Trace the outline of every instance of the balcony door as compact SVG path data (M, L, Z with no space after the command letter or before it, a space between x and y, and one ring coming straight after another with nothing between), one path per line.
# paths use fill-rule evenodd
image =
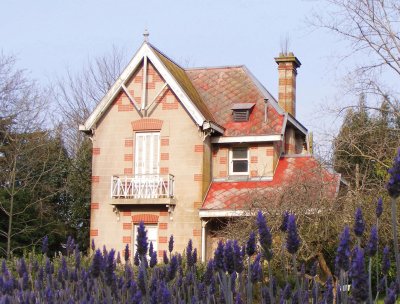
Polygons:
M136 133L135 150L135 174L140 175L155 174L159 174L160 145L160 134L157 132L151 132L147 133Z

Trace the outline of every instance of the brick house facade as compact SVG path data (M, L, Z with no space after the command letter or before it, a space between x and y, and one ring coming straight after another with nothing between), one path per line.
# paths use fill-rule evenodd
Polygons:
M295 95L297 69L300 65L299 60L291 53L274 58L278 64L279 82L279 100L275 99L244 66L184 69L149 43L144 42L126 68L80 129L91 137L93 144L92 185L90 237L100 246L104 245L122 252L127 243L134 252L135 226L142 220L146 225L149 237L160 257L167 248L169 235L174 234L176 251L182 251L190 238L203 260L212 253L213 243L207 224L212 219L243 215L246 205L246 196L253 191L276 187L297 170L317 163L309 154L307 129L295 119L296 99ZM332 191L337 192L340 179L338 175L331 173Z

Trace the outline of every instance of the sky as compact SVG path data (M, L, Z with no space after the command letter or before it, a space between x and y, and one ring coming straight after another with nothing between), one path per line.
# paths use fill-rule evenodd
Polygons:
M336 37L313 27L307 21L314 13L323 11L323 2L315 0L288 0L284 1L268 0L204 0L200 1L188 0L141 1L135 0L71 0L67 1L51 0L0 0L0 49L3 53L17 56L19 67L26 69L30 76L43 85L50 83L58 76L65 75L66 71L79 72L88 61L102 55L109 53L113 47L124 50L130 60L143 41L142 34L147 27L150 34L149 41L167 55L179 63L190 67L203 66L246 65L250 70L273 95L277 97L278 81L277 65L274 60L285 45L284 41L288 41L288 50L293 51L303 65L298 69L297 84L297 119L317 135L333 126L338 127L338 120L322 110L325 106L336 102L340 93L338 85L343 69L337 65L335 55L344 47Z

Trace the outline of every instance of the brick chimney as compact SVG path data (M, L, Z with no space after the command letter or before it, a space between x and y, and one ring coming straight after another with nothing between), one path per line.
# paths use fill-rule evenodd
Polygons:
M296 58L292 52L290 52L285 54L280 52L279 57L274 58L278 66L279 80L278 101L279 105L287 112L295 117L296 113L296 82L297 68L301 66L300 61Z

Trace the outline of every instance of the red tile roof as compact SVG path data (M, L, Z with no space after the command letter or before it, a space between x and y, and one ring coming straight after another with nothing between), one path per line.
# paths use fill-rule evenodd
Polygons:
M313 176L321 180L322 177L323 186L332 199L336 196L340 181L340 174L330 172L328 169L322 167L316 159L310 156L302 156L298 157L282 157L279 161L279 163L272 181L264 181L212 182L202 206L201 210L242 210L246 208L246 204L250 202L252 197L259 195L264 195L271 191L276 191L289 184L301 180L308 180Z
M264 123L264 98L265 98L243 66L238 67L206 68L186 69L185 71L192 82L203 101L215 118L217 123L226 129L224 136L263 135L280 134L282 130L284 115L280 115L272 106L268 106L268 120ZM234 122L232 118L232 106L236 103L256 103L247 122Z

